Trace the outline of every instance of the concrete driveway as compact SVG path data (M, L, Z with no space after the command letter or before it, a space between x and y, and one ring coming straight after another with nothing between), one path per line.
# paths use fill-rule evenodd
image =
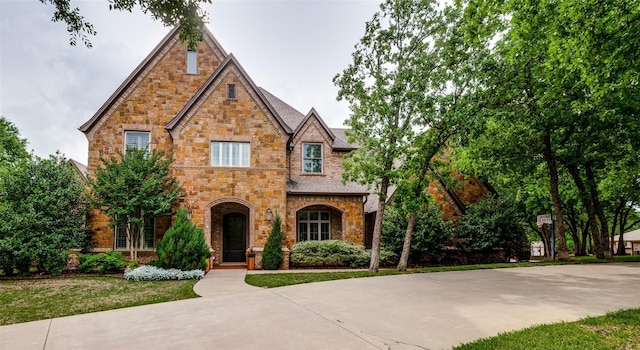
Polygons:
M214 270L194 288L202 298L81 315L0 327L0 349L138 349L143 348L166 349L446 349L461 343L536 324L575 320L625 308L640 308L640 264L622 264L575 265L403 275L335 281L270 289L253 288L243 283L245 270Z

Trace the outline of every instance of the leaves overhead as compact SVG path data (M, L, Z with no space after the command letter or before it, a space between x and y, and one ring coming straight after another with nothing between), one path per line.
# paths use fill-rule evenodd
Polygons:
M166 26L180 26L180 40L187 43L190 49L195 49L203 37L204 26L207 21L207 13L200 8L202 4L211 3L211 0L174 0L170 1L162 0L109 0L109 10L115 10L131 12L137 7L145 14L149 13L154 20L159 20ZM52 22L65 22L70 36L70 45L75 46L80 41L88 48L93 47L88 36L95 36L97 33L92 24L82 16L78 7L72 7L71 0L38 0L42 3L53 5L55 9Z

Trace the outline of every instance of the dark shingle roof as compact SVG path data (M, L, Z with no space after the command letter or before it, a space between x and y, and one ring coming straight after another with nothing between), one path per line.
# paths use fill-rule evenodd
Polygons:
M259 89L267 100L280 116L284 123L288 125L291 130L296 130L300 123L305 119L305 115L289 105L266 90L260 87Z
M81 177L83 181L87 181L87 166L79 162L72 159L67 160L71 166L73 166L76 171Z
M367 195L368 193L367 189L362 186L352 182L349 182L343 185L340 180L328 179L301 179L297 180L291 180L287 182L287 194L313 194L330 195L334 194L339 195Z
M353 150L358 148L357 146L348 142L348 138L345 133L345 131L349 129L339 128L331 128L331 130L335 136L333 147L334 149L345 150Z

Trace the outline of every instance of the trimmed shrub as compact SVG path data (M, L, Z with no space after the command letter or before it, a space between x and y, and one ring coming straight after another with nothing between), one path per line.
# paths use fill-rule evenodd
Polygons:
M196 270L184 271L177 269L164 269L150 265L146 265L133 269L126 268L124 275L125 280L139 281L162 280L176 280L199 279L204 278L204 271L198 269Z
M176 220L173 226L165 233L156 250L158 259L154 264L158 267L166 269L177 269L185 271L194 270L204 270L206 267L206 261L211 255L208 245L206 243L203 230L198 227L189 220L185 209L181 208L178 211Z
M61 274L67 269L67 265L69 256L69 251L57 252L59 251L53 251L48 254L40 261L39 266L39 270L44 272L52 276L57 276Z
M78 269L85 273L89 273L96 269L100 274L111 273L116 273L121 272L126 265L125 257L119 252L115 251L108 251L104 253L94 254L77 254L78 262L79 262Z
M514 201L507 197L499 197L492 195L486 197L481 201L468 207L464 215L462 216L456 229L459 238L463 239L469 248L475 250L487 250L500 249L505 251L505 259L515 256L528 249L528 244L526 235L523 227L521 223L525 221L522 216L525 211Z
M272 223L272 229L265 245L262 256L261 264L264 270L275 270L280 267L284 260L284 256L282 250L282 240L284 235L281 228L281 219L277 211Z
M326 240L324 241L308 241L296 243L292 248L291 253L291 263L295 266L324 267L358 267L367 266L370 261L371 252L364 249L365 247L341 240ZM387 265L396 255L392 252L381 249L381 265Z
M416 220L414 230L411 241L411 248L409 257L411 262L419 263L423 260L433 259L438 260L444 253L445 245L451 238L451 225L442 219L442 214L438 208L434 205L428 204L424 208L417 212ZM399 202L394 202L394 205L389 207L385 210L385 215L382 236L382 247L393 252L399 256L401 254L407 227L409 214Z

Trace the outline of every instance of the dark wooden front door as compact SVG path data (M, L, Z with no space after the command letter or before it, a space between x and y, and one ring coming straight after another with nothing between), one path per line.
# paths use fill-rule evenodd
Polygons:
M239 213L231 213L223 216L223 262L246 262L245 252L247 246L246 245L246 215Z

